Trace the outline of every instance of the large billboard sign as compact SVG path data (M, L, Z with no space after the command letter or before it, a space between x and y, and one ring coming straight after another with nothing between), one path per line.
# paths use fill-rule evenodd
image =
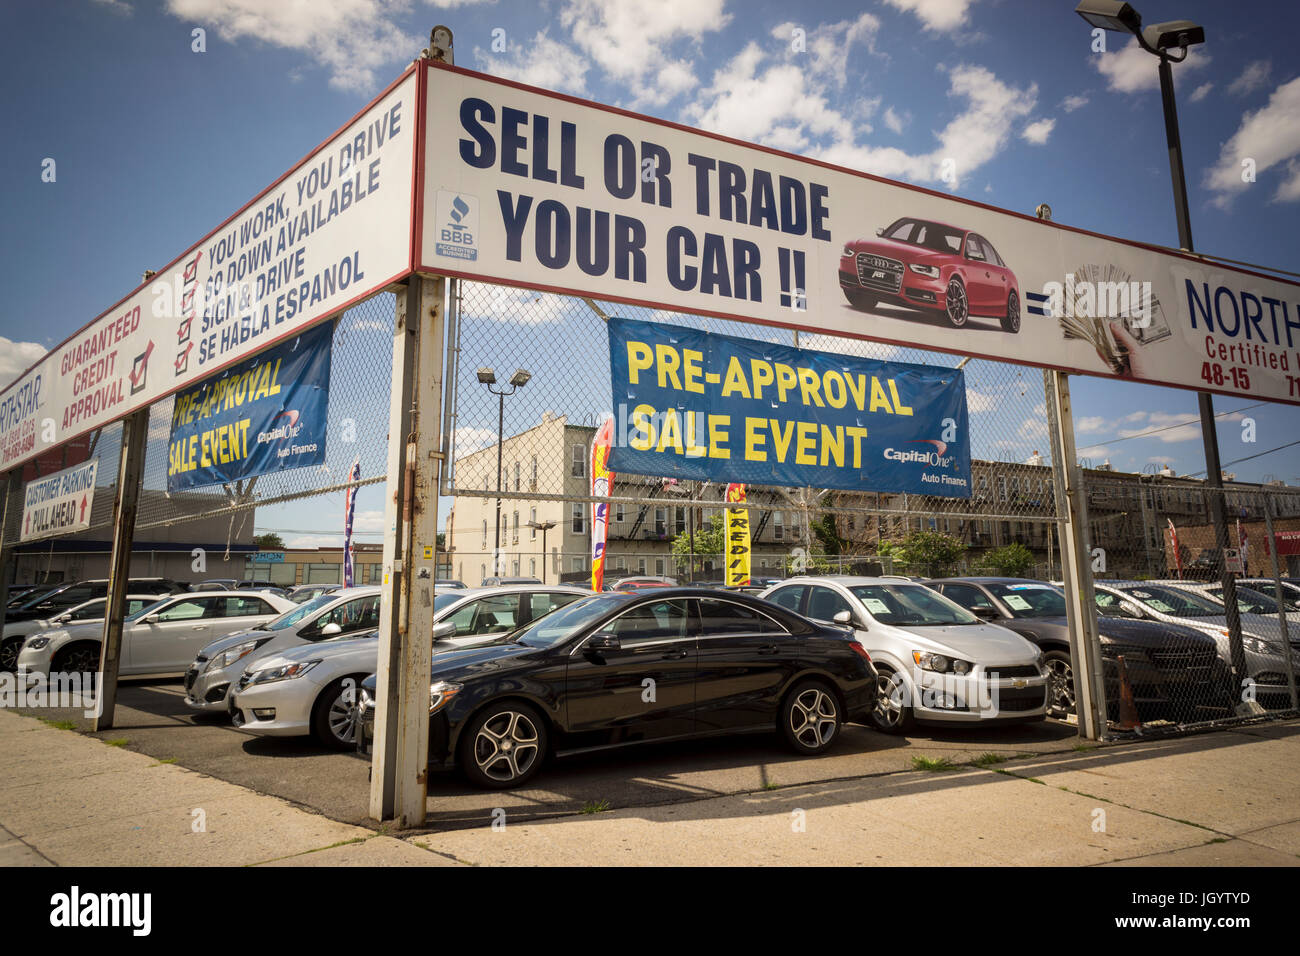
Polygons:
M0 394L0 470L13 467L51 447L120 418L249 357L403 278L411 270L411 216L418 124L418 72L411 69L347 125L236 214L96 320L60 345Z
M610 466L616 472L721 482L897 492L965 498L971 491L968 417L963 370L874 360L778 345L653 322L609 318L608 323L614 421Z
M1102 376L1300 403L1300 285L1135 243L1120 241L463 70L430 63L417 254L419 270L675 310L812 330Z

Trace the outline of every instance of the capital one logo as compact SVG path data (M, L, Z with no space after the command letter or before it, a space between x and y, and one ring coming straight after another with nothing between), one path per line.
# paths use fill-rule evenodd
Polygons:
M890 447L883 450L883 457L887 460L903 463L918 463L933 467L955 467L955 456L946 455L948 445L944 441L929 439L922 439L909 442L909 444L923 444L934 446L929 450L912 449L902 450Z

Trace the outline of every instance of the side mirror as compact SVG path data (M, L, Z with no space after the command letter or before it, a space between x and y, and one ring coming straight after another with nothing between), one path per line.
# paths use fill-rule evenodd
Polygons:
M155 613L148 616L144 619L144 623L149 624L155 624L159 623L160 619L160 614Z
M983 606L972 609L972 613L981 620L992 621L1000 619L1001 615L997 609L991 606Z
M330 622L322 627L320 630L320 634L324 636L332 636L342 633L342 628L337 622Z
M854 622L852 612L848 610L843 610L834 614L833 619L834 623L845 626L853 626Z
M434 641L445 640L452 638L456 635L456 626L453 621L447 620L435 625L432 634Z
M1140 607L1133 603L1125 601L1121 603L1120 607L1123 612L1129 616L1139 618L1144 616Z
M599 632L591 637L588 641L585 650L592 653L599 653L619 650L622 646L619 638L611 632Z
M875 231L875 235L879 237L884 235L884 227L878 227Z

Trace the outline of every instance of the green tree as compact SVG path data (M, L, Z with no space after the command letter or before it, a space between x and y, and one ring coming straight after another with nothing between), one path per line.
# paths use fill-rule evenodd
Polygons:
M720 561L724 560L726 549L726 524L724 514L716 513L711 515L707 524L693 530L693 557L692 553L692 533L688 530L676 535L672 543L672 552L679 568L686 568L689 562L692 574L703 569L704 559L708 557L715 557Z
M967 544L959 538L933 530L922 530L910 533L897 547L894 553L912 570L933 577L949 573L967 550Z
M260 551L274 551L283 550L285 546L283 540L278 533L271 532L268 532L255 536L254 543Z
M1022 577L1036 563L1032 552L1019 542L1015 542L1006 546L989 551L980 560L977 567L1007 577Z

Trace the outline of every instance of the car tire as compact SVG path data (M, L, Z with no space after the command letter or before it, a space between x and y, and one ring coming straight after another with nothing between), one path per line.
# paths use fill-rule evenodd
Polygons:
M51 673L79 673L90 676L90 687L96 686L96 675L98 671L102 652L100 644L89 642L79 642L60 649L51 660Z
M877 702L871 713L871 725L880 732L889 734L900 735L909 731L915 726L915 717L913 708L906 703L911 691L901 675L888 668L877 665L878 673L878 691Z
M18 658L22 647L25 642L26 637L15 637L0 643L0 673L11 673L16 671Z
M1013 290L1008 297L1006 312L1001 320L1001 326L1003 331L1014 334L1019 332L1021 323L1020 312L1020 305L1017 293Z
M878 303L876 298L865 293L857 290L845 287L841 287L844 294L850 305L855 309L863 311L869 311Z
M325 746L342 751L354 750L356 746L355 703L360 683L368 675L354 674L333 681L322 690L313 706L311 724L313 736ZM348 700L348 681L351 681L351 700Z
M472 719L463 732L459 743L458 766L471 784L484 789L507 789L523 785L538 772L547 753L548 733L545 721L533 707L520 701L508 700L490 704Z
M969 304L965 286L959 277L953 276L949 281L946 290L946 315L951 325L957 328L964 327L970 318Z
M1061 650L1051 650L1044 654L1043 665L1048 670L1047 705L1047 716L1061 719L1076 713L1076 702L1072 662L1069 653Z
M821 681L808 679L800 682L788 693L780 709L779 726L782 737L788 746L801 755L812 756L824 753L838 740L843 721L842 708L833 690Z

